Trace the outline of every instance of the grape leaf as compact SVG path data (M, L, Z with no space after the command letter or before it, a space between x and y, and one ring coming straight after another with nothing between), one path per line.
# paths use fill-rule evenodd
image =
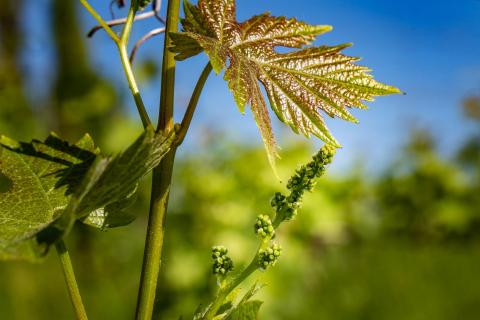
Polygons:
M235 0L199 0L196 7L185 0L185 17L182 21L183 32L170 34L172 41L171 50L176 53L177 60L183 60L204 51L207 55L216 74L225 69L224 77L240 111L243 113L246 105L250 106L265 145L270 163L274 169L275 160L278 155L268 110L259 83L264 86L271 107L279 119L290 126L295 132L303 134L308 137L313 134L327 143L340 147L328 129L320 110L331 117L338 117L348 121L358 122L347 109L351 107L366 108L364 101L371 101L377 96L400 93L399 89L375 81L369 73L370 69L354 64L360 59L344 55L340 52L350 45L308 47L317 36L331 30L332 26L320 25L310 25L296 20L283 17L274 17L267 13L255 16L242 23L236 21ZM283 53L276 52L276 47L294 48L299 50Z
M75 213L76 218L84 218L88 224L103 228L114 225L118 225L118 216L109 218L108 211L115 212L130 205L136 190L138 180L158 165L163 157L169 150L176 137L173 133L166 137L156 133L152 128L148 128L130 147L120 154L114 157L98 156L83 180L78 193L75 194L70 202L68 210ZM101 210L101 215L98 208L106 208ZM129 219L128 214L124 218ZM97 219L97 223L92 222Z
M44 142L35 140L30 143L19 143L3 136L0 139L0 172L8 182L8 186L2 188L0 195L0 248L7 243L15 243L33 236L61 215L68 203L70 194L74 192L75 185L77 185L95 157L95 150L92 139L87 135L74 145L67 144L52 133Z
M155 133L154 128L148 128L128 149L116 156L108 156L100 155L91 138L87 135L74 145L70 145L52 134L43 142L34 140L30 143L20 143L4 137L0 137L0 258L18 258L35 256L40 242L48 245L55 241L69 230L76 218L89 225L103 229L127 224L134 220L134 216L125 211L135 198L138 180L157 165L170 148L175 138L173 133L166 137Z
M136 200L136 194L137 188L132 190L131 194L117 202L114 202L103 207L97 209L91 212L85 217L80 219L82 222L90 226L104 230L111 228L127 225L134 221L137 216L126 209L133 205Z

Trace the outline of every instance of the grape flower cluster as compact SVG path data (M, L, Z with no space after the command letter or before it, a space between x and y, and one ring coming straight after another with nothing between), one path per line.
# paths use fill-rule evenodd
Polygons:
M272 222L269 216L267 215L259 215L256 220L256 222L254 226L254 230L256 234L260 236L264 239L272 239L275 235L275 230L273 226Z
M269 266L274 266L276 263L281 254L282 249L279 245L274 243L269 247L265 249L260 249L258 252L258 265L262 270L266 270Z
M282 249L280 245L271 241L275 236L275 230L282 221L291 220L296 216L297 210L301 205L302 197L306 191L312 191L318 178L325 172L326 165L330 164L336 151L335 147L326 144L313 156L311 161L305 165L301 166L289 180L287 184L287 188L290 192L288 196L276 191L271 201L271 205L274 209L276 213L274 221L267 215L258 215L254 225L254 232L263 239L262 246L258 251L255 260L251 263L256 263L257 268L264 270L275 265L281 255ZM228 250L223 246L216 246L212 248L213 269L213 273L217 275L224 276L228 273L233 270L233 261L228 255Z
M222 246L216 246L212 248L213 270L212 270L214 274L223 276L227 274L228 272L232 271L234 266L233 263L232 259L228 256L228 250L226 247Z
M336 151L335 147L327 144L320 149L318 153L313 156L312 161L307 164L302 166L296 171L295 175L290 178L287 184L287 189L290 189L290 194L286 196L279 192L275 193L275 194L271 201L271 205L276 211L279 216L284 220L292 220L297 215L297 210L301 205L302 198L305 191L312 191L316 182L316 178L320 177L325 171L325 166L330 164Z

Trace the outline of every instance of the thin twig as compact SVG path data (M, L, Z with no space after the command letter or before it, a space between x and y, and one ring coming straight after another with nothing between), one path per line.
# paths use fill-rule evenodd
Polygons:
M134 21L137 21L147 19L151 17L156 17L161 23L165 24L165 20L161 17L160 18L161 2L160 0L157 1L155 1L154 6L152 11L142 13L135 16ZM121 18L110 20L111 21L106 21L106 25L110 27L124 24L127 21L127 17L123 17L125 18ZM94 26L87 34L87 37L92 37L95 33L103 28L101 25L96 25L98 26Z
M118 48L122 64L128 83L130 89L143 124L145 128L152 125L140 94L139 89L134 76L131 64L130 63L127 49L128 41L136 14L136 7L135 2L131 2L127 17L125 19L124 27L119 38L117 34L116 35L110 27L94 9L90 5L87 0L79 0L88 11L99 23L102 28L111 36Z
M81 3L87 10L97 21L100 24L99 29L105 29L105 30L110 37L117 43L119 42L119 39L117 35L110 27L101 17L96 11L88 2L87 0L80 0Z
M117 2L117 0L111 0L109 7L110 15L111 15L111 19L115 19L115 15L113 7Z
M130 63L127 50L128 40L130 35L136 12L133 4L131 4L125 25L124 26L119 42L117 42L121 60L129 86L133 96L136 106L142 121L142 123L145 128L152 124L151 122L142 99L133 72L132 67Z
M136 43L131 51L130 56L130 63L132 63L135 58L137 52L140 46L144 43L151 38L164 32L165 30L165 28L163 27L161 28L153 29L136 42Z
M124 17L126 18L120 18L108 21L106 21L106 24L110 27L124 24L128 18ZM135 17L135 21L141 20L144 19L154 16L156 14L152 11L140 14ZM102 25L97 25L90 30L87 35L88 37L92 37L96 32L102 29Z
M162 24L166 25L166 20L160 16L160 13L162 5L162 0L154 0L152 3L152 10L154 11L155 15L155 16Z

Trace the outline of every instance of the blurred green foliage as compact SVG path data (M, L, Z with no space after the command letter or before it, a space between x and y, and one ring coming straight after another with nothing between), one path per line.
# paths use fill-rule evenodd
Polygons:
M329 174L319 182L314 193L306 195L303 207L295 221L286 225L278 234L283 247L283 254L278 264L259 278L268 285L259 293L266 302L260 311L262 319L377 319L442 320L480 319L480 249L480 131L463 145L452 159L440 158L433 138L425 131L412 132L410 142L388 169L373 176L359 168L340 175ZM176 168L166 234L165 249L156 312L160 319L178 319L178 315L190 316L200 302L207 303L215 291L215 279L211 273L210 250L213 245L226 244L237 267L249 260L257 242L253 229L255 217L270 210L270 197L285 187L273 178L262 148L217 140L206 140L199 152L183 155ZM92 68L84 44L73 2L58 0L51 1L54 43L58 59L54 82L46 106L32 106L21 71L22 31L18 8L24 1L0 0L0 133L26 140L52 129L73 140L88 130L104 150L116 150L132 141L140 126L126 115L118 92ZM131 319L134 311L143 251L149 184L145 178L136 206L131 210L139 217L132 225L104 233L78 225L68 242L86 307L92 319ZM21 262L4 262L0 264L0 319L72 319L73 315L56 255L50 253L42 264L33 265ZM286 181L297 166L308 161L314 150L305 143L292 145L282 151L283 160L279 164L279 174ZM473 119L478 119L480 100L474 97L465 102L466 112ZM145 76L158 68L149 61Z
M480 282L478 278L478 265L480 261L479 218L478 193L479 182L467 179L462 165L441 160L429 144L424 144L425 135L416 134L408 147L409 169L396 164L386 174L370 180L358 172L341 177L329 175L319 185L314 193L306 195L304 206L297 219L278 233L284 252L279 264L269 272L261 274L261 281L268 284L260 293L266 302L260 314L267 319L456 319L460 313L463 319L477 319L479 314ZM270 195L280 186L272 177L261 149L226 143L221 146L206 145L203 152L182 159L177 169L168 223L166 246L157 310L162 319L176 319L178 315L193 312L199 302L207 302L215 288L215 280L211 274L210 247L217 244L226 244L237 266L246 263L256 245L253 223L258 214L268 212ZM143 216L129 227L102 233L79 226L75 235L69 242L87 307L94 319L127 319L132 317L140 267L145 223ZM33 314L39 319L68 318L71 314L56 256L52 254L44 264L4 263L0 266L0 309L8 319L24 319ZM280 170L282 176L287 177L296 165L308 160L311 150L304 144L286 149ZM145 203L138 203L135 212L145 212Z

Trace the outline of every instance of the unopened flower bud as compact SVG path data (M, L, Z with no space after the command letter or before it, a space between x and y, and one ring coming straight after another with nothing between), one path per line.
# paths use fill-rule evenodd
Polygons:
M271 206L277 211L284 207L286 198L282 193L278 192L276 192L273 197L271 201Z
M271 266L274 266L276 263L281 254L282 249L281 248L278 244L273 244L268 248L264 249L260 249L258 255L258 267L264 270Z
M274 237L275 233L274 226L273 228L272 222L269 216L265 215L259 215L255 223L254 227L255 233L265 239L268 238L270 239Z
M225 276L224 275L233 270L233 262L231 258L227 255L228 253L228 249L227 249L223 246L216 246L212 248L212 252L213 266L212 270L214 274Z

